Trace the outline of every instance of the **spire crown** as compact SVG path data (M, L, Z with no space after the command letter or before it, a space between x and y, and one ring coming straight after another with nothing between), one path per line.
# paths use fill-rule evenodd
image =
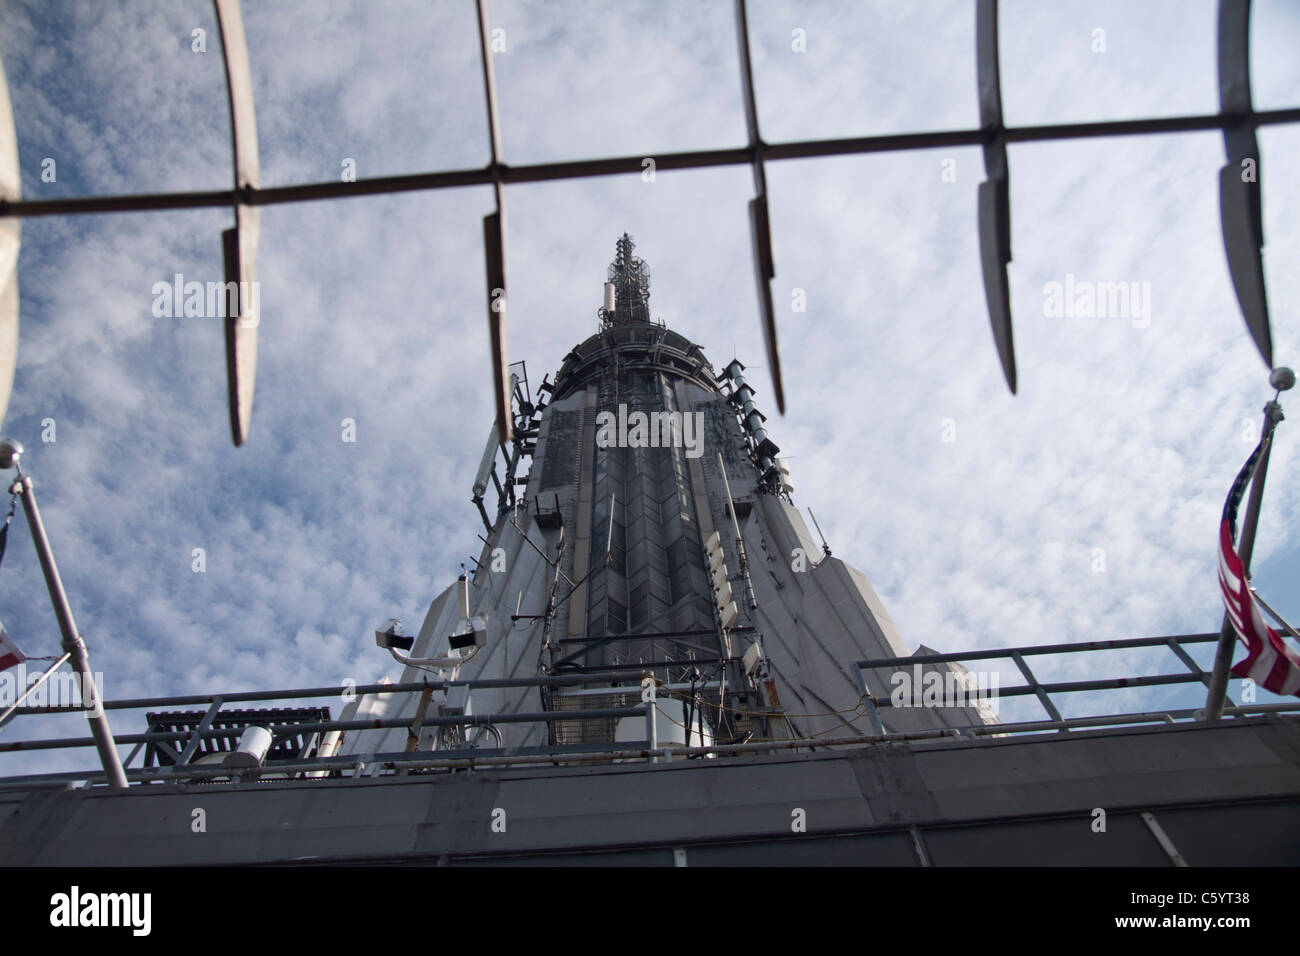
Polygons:
M649 270L644 260L634 255L634 239L625 231L616 243L616 254L607 271L605 307L600 310L603 327L636 323L647 323L651 322L648 304L649 292Z

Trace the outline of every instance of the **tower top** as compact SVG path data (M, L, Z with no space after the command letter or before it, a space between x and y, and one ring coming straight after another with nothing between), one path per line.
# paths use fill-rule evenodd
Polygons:
M651 322L648 304L649 292L649 270L644 261L633 254L635 240L625 231L616 243L616 254L607 271L605 306L601 311L602 327L608 327L636 323L647 323Z

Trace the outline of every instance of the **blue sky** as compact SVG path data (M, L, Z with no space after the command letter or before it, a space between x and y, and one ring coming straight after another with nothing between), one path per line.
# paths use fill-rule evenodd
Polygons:
M790 457L797 505L813 507L835 553L869 575L907 642L949 650L1217 630L1221 615L1214 561L1218 513L1271 392L1232 295L1220 240L1216 191L1222 136L1208 133L1011 146L1012 292L1021 394L1006 393L985 316L975 226L978 148L769 164L778 316L789 413L777 417L767 385L748 242L749 169L734 168L509 187L510 359L526 359L534 384L592 329L615 236L628 229L652 269L651 312L702 345L717 368L737 354L749 366L774 438ZM220 320L154 318L152 286L173 276L218 280L227 210L38 218L23 222L19 364L4 431L22 441L72 604L110 697L368 681L397 669L373 644L373 626L392 615L413 624L479 545L469 489L491 416L480 231L491 190L471 188L265 208L258 268L263 316L255 409L248 445L230 447ZM0 9L0 38L27 198L227 188L231 178L229 123L218 31L208 2L55 3L13 2ZM363 177L483 165L488 154L473 2L247 3L263 186L336 179L349 158ZM490 15L507 39L496 59L505 160L512 163L741 145L745 138L731 3L496 3ZM976 126L973 1L751 4L760 125L769 141ZM1216 111L1214 2L1003 2L1001 34L1005 112L1010 125ZM1295 365L1300 294L1300 128L1261 130L1265 257L1277 363ZM1256 584L1282 614L1300 619L1295 421L1280 425L1255 558ZM1300 10L1276 0L1255 3L1251 56L1257 108L1300 105ZM54 654L58 636L26 529L17 523L0 574L0 621L29 654ZM1045 316L1043 286L1066 278L1151 283L1151 321ZM1196 691L1153 695L1145 702L1194 707ZM191 51L193 29L207 30L207 53ZM44 158L56 160L57 182L41 181ZM793 289L807 293L807 312L790 310ZM193 548L205 549L206 572L192 572ZM356 443L341 441L345 418L356 420ZM43 420L54 419L57 441L41 442ZM139 718L117 718L120 732L143 730ZM794 29L806 32L806 53L790 49ZM1172 672L1171 654L1139 659ZM1105 30L1106 52L1092 52L1094 29ZM943 160L955 160L956 182L942 181Z

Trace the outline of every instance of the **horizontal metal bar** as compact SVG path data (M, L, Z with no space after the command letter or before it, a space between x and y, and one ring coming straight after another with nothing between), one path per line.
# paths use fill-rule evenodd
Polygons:
M1018 685L989 691L985 694L975 687L965 690L957 688L958 692L973 700L1034 695L1041 691L1048 694L1153 686L1201 682L1200 676L1190 674L1152 675L1127 678L1115 678L1068 682L1039 682L1035 685ZM874 702L881 707L893 707L892 697L882 697ZM914 709L908 704L903 704L898 709Z
M480 715L424 717L421 726L477 726L502 723L553 722L559 720L645 716L647 707L631 707L584 710ZM276 736L334 730L361 730L411 728L412 717L379 719L275 724L267 728ZM189 738L191 734L204 738L232 736L241 728L218 728L220 729L161 731L115 736L118 744L156 743ZM50 738L42 740L0 743L0 753L94 746L94 738Z
M394 684L343 685L305 688L140 698L105 701L103 705L106 710L169 708L191 705L208 705L219 697L226 706L233 703L420 692L428 686L438 691L460 686L485 689L543 686L571 686L590 682L593 678L587 673L532 678L410 682ZM1207 643L1218 639L1217 633L1046 645L1014 649L1023 655L1047 654L1166 645L1171 640L1181 643ZM1011 649L967 651L896 658L884 658L851 662L858 668L871 669L953 661L1010 658ZM681 661L601 671L601 680L625 677L640 679L646 667L677 666ZM80 712L81 706L64 707L24 707L15 711L13 716ZM694 661L694 663L719 663L719 661ZM1000 689L999 693L1010 696L1010 691Z
M1017 648L978 650L862 660L851 662L854 666L865 669L872 669L912 664L955 662L969 660L989 660L1012 657L1013 652L1023 656L1123 649L1141 647L1167 646L1170 640L1183 644L1216 642L1220 636L1217 632L1212 634L1172 635L1156 637L1039 645Z
M506 756L536 756L552 761L580 761L590 755L594 759L603 759L610 746L605 743L589 743L551 747L531 746L501 749L490 748L438 751L445 759L458 761L457 766L487 757ZM292 765L294 774L305 772L302 767L309 765L308 769L318 771L351 769L361 762L371 765L405 764L414 761L427 761L430 751L395 751L367 754L355 753L303 760L273 761L262 764L262 771L275 774ZM48 786L102 778L100 769L14 776L0 778L0 789L12 787L15 783ZM127 774L135 774L136 780L173 782L179 778L184 778L191 768L212 765L190 764L182 766L173 765L137 768ZM634 740L621 743L621 747L645 747L646 741Z
M647 662L637 665L641 668L637 676L644 676L644 672L668 668L682 667L692 665L710 665L740 662L742 658L736 657L727 658L699 658L688 660L683 660L652 662ZM601 679L609 679L624 675L623 665L587 665L582 669L587 681L594 680L593 675L599 674Z
M392 684L344 685L306 688L126 699L103 702L103 708L110 710L120 710L171 707L210 703L218 697L229 703L335 697L353 698L359 696L419 692L427 688L445 690L454 687L487 688L509 688L543 686L566 686L590 682L593 678L579 673L531 678L503 679L473 679L442 681L423 681ZM601 679L626 677L640 679L645 668L661 665L639 665L635 668L622 668L615 672L603 673ZM78 712L84 708L75 707L42 707L20 708L14 715L71 712Z
M419 692L429 687L439 691L459 686L484 689L542 686L562 686L586 683L593 679L589 674L578 673L532 678L410 682L394 684L343 685L305 688L124 699L103 702L106 710L118 710L174 707L199 704L206 705L220 697L226 705L233 703ZM1009 658L1013 649L1024 655L1049 654L1166 645L1171 640L1183 644L1217 642L1219 634L1214 633L1033 646L1024 648L966 651L899 658L882 658L851 662L858 668L871 669L953 661ZM81 707L29 707L16 709L15 716L81 711ZM645 667L623 668L600 672L602 680L622 677L641 678ZM644 665L652 668L676 665L683 662ZM719 661L694 661L694 663L718 663Z
M0 201L0 218L226 207L236 203L256 206L493 184L499 179L506 185L640 173L645 156L653 156L658 172L753 164L755 149L738 147L520 165L492 164L483 167L361 179L351 182L331 181L276 187L37 200ZM1225 129L1244 121L1257 126L1300 122L1300 107L1239 115L1211 114L1005 128L1003 134L1007 143L1048 141L1129 135L1184 133ZM980 145L994 138L997 129L944 130L764 144L756 150L762 160L771 161Z
M399 763L410 769L452 769L472 765L478 767L511 767L578 759L641 760L654 755L672 758L714 754L721 756L822 748L944 739L952 739L955 732L968 730L977 735L1013 734L1163 721L1168 717L1184 717L1190 726L1196 710L1139 713L1001 725L984 725L968 728L949 728L893 734L878 734L810 741L804 739L693 747L669 746L649 750L632 742L630 748L599 751L553 751L543 754L526 754L485 757L468 753L452 757L450 752L422 757L421 752L333 757L322 760L265 765L263 772L299 774L315 770L353 767L361 759L369 765ZM67 786L70 782L103 780L103 771L96 770L0 779L0 789L41 786ZM1300 703L1226 708L1223 713L1241 717L1300 711ZM231 776L230 769L208 765L187 766L182 775L188 777ZM157 779L174 768L151 768L126 771L129 779L144 782Z
M682 637L701 636L718 636L718 628L706 628L680 631L647 633L630 633L592 637L564 638L556 642L562 644L589 644L599 642L669 639ZM732 627L730 631L753 631L753 627Z

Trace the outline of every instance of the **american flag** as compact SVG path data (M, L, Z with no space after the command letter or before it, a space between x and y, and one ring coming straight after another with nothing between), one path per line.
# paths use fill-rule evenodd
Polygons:
M22 663L26 658L9 637L2 624L0 624L0 672Z
M1300 696L1300 656L1286 645L1281 635L1266 623L1250 587L1243 563L1236 550L1236 517L1238 507L1263 449L1266 437L1256 448L1236 478L1224 507L1220 531L1219 580L1228 618L1235 632L1247 649L1247 656L1231 669L1237 677L1248 678L1276 694Z

